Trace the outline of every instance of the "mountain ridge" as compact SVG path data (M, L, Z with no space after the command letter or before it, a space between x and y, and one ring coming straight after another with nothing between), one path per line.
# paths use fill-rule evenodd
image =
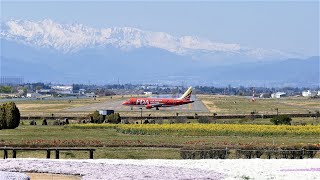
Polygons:
M99 84L114 83L114 79L119 79L127 83L150 83L175 84L183 82L198 85L225 85L229 84L242 85L256 85L289 83L298 86L319 86L319 56L308 58L301 58L297 55L287 56L284 52L273 50L277 54L285 54L274 57L262 57L263 53L271 51L257 48L250 48L235 44L216 43L191 36L175 37L167 33L143 31L136 28L105 28L97 29L78 24L60 24L50 20L36 21L11 20L9 24L2 22L0 34L1 46L1 71L0 76L20 76L29 81L38 81L68 83L81 83L94 82ZM58 50L70 46L75 49L65 51ZM155 33L157 38L150 39L146 38L154 35ZM72 37L66 40L62 37L70 36ZM101 40L100 37L112 37ZM253 53L254 56L247 55Z
M33 47L42 48L50 48L65 53L75 53L83 49L95 47L103 47L109 45L125 50L141 48L146 47L163 49L178 55L184 55L198 57L198 54L204 54L210 57L210 54L221 53L225 53L233 55L240 55L249 58L263 59L270 58L282 58L295 57L299 56L298 54L285 52L273 49L253 48L243 46L237 43L227 43L215 42L195 36L184 36L176 37L168 33L162 32L158 32L144 31L138 28L126 27L94 28L80 24L75 23L71 24L60 24L50 19L45 19L41 21L17 20L10 20L5 22L1 22L1 27L0 38L25 44Z
M165 50L154 48L140 48L136 50L123 53L120 49L113 47L97 49L95 48L88 48L75 54L64 54L52 52L47 48L47 52L42 49L37 49L21 44L17 44L11 41L1 40L2 48L1 57L1 76L23 76L25 80L33 82L37 81L66 83L70 84L75 83L87 83L89 82L101 84L116 83L118 78L124 83L147 83L176 84L180 82L184 82L196 85L214 85L221 86L229 84L236 85L262 85L288 83L298 86L310 85L315 86L319 86L319 56L304 59L292 59L261 62L241 63L230 65L217 65L213 62L202 63L204 61L195 60L191 58L174 54Z

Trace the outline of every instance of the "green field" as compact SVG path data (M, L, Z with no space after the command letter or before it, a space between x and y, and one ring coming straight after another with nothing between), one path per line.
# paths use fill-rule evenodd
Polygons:
M20 125L17 129L0 131L0 146L33 147L96 147L95 158L132 158L136 159L157 158L175 159L180 157L179 150L183 147L199 147L203 146L222 147L234 147L246 145L259 145L263 146L268 145L281 146L285 145L306 144L319 144L320 140L318 136L311 135L303 136L292 135L270 136L240 135L210 136L188 136L175 134L161 135L145 135L125 134L118 132L113 128L97 129L88 129L66 128L62 126L43 126L39 125L35 126L24 125ZM88 153L67 151L60 155L61 158L88 158ZM37 152L19 152L17 157L40 157L45 158L45 152L41 151ZM54 158L53 154L51 157Z

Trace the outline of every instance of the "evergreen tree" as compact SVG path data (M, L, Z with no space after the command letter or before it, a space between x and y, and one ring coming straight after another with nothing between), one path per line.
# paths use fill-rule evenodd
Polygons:
M92 120L91 124L92 123L103 123L103 116L99 114L99 111L95 110L97 111L95 111L90 115Z
M113 113L115 114L111 114L107 116L108 122L110 123L117 124L121 122L121 118L119 113Z
M20 114L19 110L16 106L14 102L4 103L5 114L6 128L9 129L13 129L19 126L20 122Z
M4 106L2 105L0 105L0 129L5 129L6 127L5 112Z

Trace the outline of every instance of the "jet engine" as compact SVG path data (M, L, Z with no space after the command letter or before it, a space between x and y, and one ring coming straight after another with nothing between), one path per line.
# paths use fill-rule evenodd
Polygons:
M149 109L153 108L153 106L149 104L149 105L144 106L146 107L144 108Z

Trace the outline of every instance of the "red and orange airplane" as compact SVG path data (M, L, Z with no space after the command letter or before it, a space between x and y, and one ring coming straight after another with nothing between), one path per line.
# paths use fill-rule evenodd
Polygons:
M147 109L156 108L156 110L159 110L159 107L166 107L177 106L191 103L195 102L190 100L192 92L192 87L189 87L187 91L179 98L131 98L127 101L123 102L122 105L131 106L143 106Z

